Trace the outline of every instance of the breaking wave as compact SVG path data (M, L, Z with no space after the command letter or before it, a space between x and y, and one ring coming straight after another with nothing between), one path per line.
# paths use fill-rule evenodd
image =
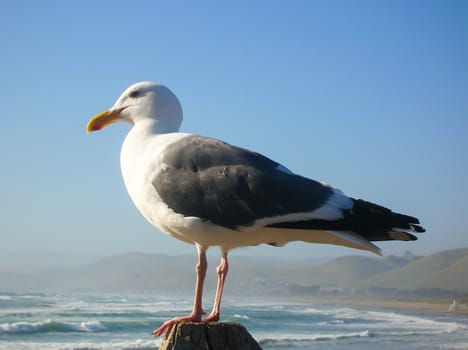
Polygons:
M259 337L259 341L260 345L267 346L285 346L292 343L301 343L321 341L326 341L343 339L356 338L363 338L372 337L371 333L367 330L360 332L340 333L318 334L312 334L308 335L304 334L293 334L281 336L272 335L268 335L264 337Z
M20 349L41 350L45 349L52 350L153 350L160 345L160 341L156 340L136 339L137 340L103 342L101 343L81 342L72 343L62 342L51 343L37 342L22 342L8 343L6 344L0 343L1 350L16 350Z
M61 332L87 332L91 333L98 332L102 332L108 329L97 320L75 323L63 322L59 322L49 319L44 321L34 322L20 322L4 323L0 324L0 334L17 334L38 333Z

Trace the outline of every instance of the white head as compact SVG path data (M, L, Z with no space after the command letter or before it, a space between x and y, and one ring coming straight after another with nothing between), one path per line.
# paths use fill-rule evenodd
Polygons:
M124 121L133 125L145 121L150 121L152 126L157 133L178 132L183 119L182 108L176 96L167 87L151 82L139 82L126 89L111 108L95 116L88 122L87 131L90 132L100 130L106 126L119 121Z

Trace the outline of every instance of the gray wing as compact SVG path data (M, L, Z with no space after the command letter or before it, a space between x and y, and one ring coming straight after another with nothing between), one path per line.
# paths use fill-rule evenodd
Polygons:
M221 141L192 135L168 146L164 153L163 161L166 166L152 181L154 187L164 202L176 212L184 215L197 217L224 227L234 229L251 225L257 220L264 218L284 217L289 214L311 212L322 207L333 194L333 189L316 181L294 174L281 165L260 154L230 145Z

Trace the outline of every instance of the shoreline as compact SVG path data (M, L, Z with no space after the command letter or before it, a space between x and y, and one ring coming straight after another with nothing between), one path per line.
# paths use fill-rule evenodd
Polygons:
M458 298L440 298L442 299L409 298L405 299L401 298L379 297L325 296L293 296L287 297L273 296L263 297L262 301L283 302L290 302L305 303L313 305L318 305L339 307L379 309L407 312L426 313L445 315L449 315L468 316L468 300L466 297ZM257 299L257 297L237 296L232 296L233 300L242 301L248 300L252 301ZM455 299L458 307L457 311L449 311L449 307Z
M424 313L433 313L451 315L468 315L468 304L458 301L457 299L458 307L457 311L449 311L449 308L453 300L440 300L435 301L421 300L401 300L380 298L371 299L349 298L332 298L320 297L318 298L307 298L307 301L314 302L318 304L357 308L365 308L382 309L400 311L408 311Z

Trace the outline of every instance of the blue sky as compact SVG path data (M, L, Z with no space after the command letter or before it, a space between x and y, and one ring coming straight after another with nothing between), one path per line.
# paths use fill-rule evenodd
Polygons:
M406 250L426 254L447 248L468 247L468 88L468 3L464 1L255 1L222 2L154 1L0 1L0 91L2 136L0 140L0 188L2 195L0 215L0 253L42 250L103 255L132 251L176 254L193 252L195 248L156 232L133 207L121 179L119 160L120 147L129 125L114 125L98 133L87 135L84 128L90 117L110 106L128 85L143 80L153 80L167 85L180 98L185 118L182 130L217 138L261 152L301 174L330 183L352 196L367 199L420 218L428 231L415 243L381 243L385 254L399 254ZM282 255L299 257L332 256L359 252L348 249L293 243L285 248L260 247L243 250L242 254Z

